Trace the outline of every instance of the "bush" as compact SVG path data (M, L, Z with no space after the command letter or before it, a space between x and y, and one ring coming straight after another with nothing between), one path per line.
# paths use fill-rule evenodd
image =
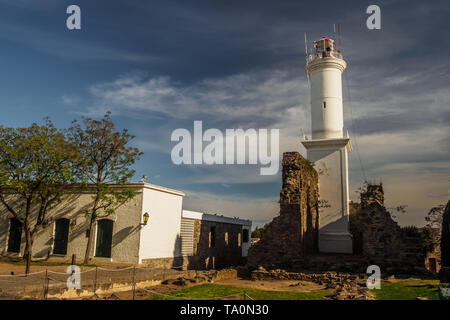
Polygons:
M260 228L262 227L257 227L252 231L251 236L251 238L256 238L260 239L262 235L262 233L264 229L264 227Z
M403 234L408 237L419 238L421 237L421 233L419 229L415 226L406 226L401 228Z
M415 238L419 238L421 239L422 247L424 254L433 251L434 247L432 236L432 235L429 228L426 228L420 229L415 226L406 226L401 228L402 233L407 237Z

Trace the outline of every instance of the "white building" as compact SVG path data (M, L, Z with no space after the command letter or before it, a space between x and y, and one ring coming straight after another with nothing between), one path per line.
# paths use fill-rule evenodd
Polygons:
M349 231L349 197L348 174L348 154L351 150L350 138L344 134L342 88L342 74L346 67L346 63L337 49L334 40L325 37L314 42L314 53L308 56L306 70L310 81L311 103L311 118L312 140L305 139L302 143L307 150L307 159L314 163L319 175L319 187L320 199L325 201L326 206L320 210L319 233L319 251L323 252L344 253L352 253L352 237Z
M186 267L211 266L191 256L197 252L196 248L199 244L194 239L199 240L209 236L197 232L190 242L183 243L182 238L183 231L182 222L187 216L200 221L204 220L216 225L217 230L232 235L239 233L241 238L251 227L251 221L191 212L184 214L182 209L184 192L147 183L129 183L127 187L132 188L136 195L132 200L121 206L111 215L97 221L93 229L95 241L91 252L92 262L111 262L144 263L159 267L170 267L182 265ZM89 221L83 212L92 202L92 193L87 191L76 195L75 198L64 201L49 214L47 226L37 234L33 246L33 258L69 261L75 254L78 262L83 260L86 249ZM5 256L19 257L23 255L25 247L25 236L20 223L4 207L0 205L0 255ZM227 254L237 256L233 245L220 248ZM241 243L239 250L239 259L248 252L247 244ZM148 222L144 224L144 215L148 215ZM208 223L196 223L205 227ZM214 253L214 247L206 253ZM218 238L217 243L221 244L222 239ZM224 262L218 264L225 267ZM227 259L226 263L233 261Z

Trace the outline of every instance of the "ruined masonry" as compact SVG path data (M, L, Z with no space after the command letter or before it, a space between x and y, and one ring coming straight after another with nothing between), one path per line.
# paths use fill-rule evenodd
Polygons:
M248 256L248 266L269 265L279 265L301 259L307 254L313 253L317 251L318 239L318 223L319 219L318 196L318 175L309 161L305 160L298 152L287 152L283 154L282 190L280 192L280 215L273 219L271 223L266 226L261 239L250 248Z
M283 154L283 160L282 189L280 193L280 215L276 217L265 227L260 240L249 249L247 266L254 270L259 266L263 266L272 270L276 268L288 269L357 272L364 273L369 265L374 264L379 265L383 273L415 273L424 271L424 254L420 239L407 237L403 234L399 225L392 219L391 215L384 206L384 195L382 185L368 185L366 190L361 193L360 203L351 203L350 218L350 228L353 238L353 255L345 254L318 254L319 218L319 206L318 175L309 161L304 159L298 152L288 152Z
M424 267L424 252L422 248L420 239L407 237L402 233L399 225L392 219L391 215L384 206L384 195L382 185L368 185L366 191L361 193L360 199L360 203L352 203L351 207L350 222L351 229L354 239L354 252L358 254L362 254L370 263L379 265L383 271L392 272L410 272L421 271Z

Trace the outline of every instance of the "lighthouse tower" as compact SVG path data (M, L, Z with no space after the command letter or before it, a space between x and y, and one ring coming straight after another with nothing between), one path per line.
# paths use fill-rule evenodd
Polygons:
M346 64L341 55L340 50L336 49L335 41L326 37L314 42L314 52L307 57L306 70L310 79L311 105L311 117L312 139L301 141L307 150L307 159L314 163L319 175L319 192L322 202L319 219L319 251L334 253L352 253L352 237L349 231L349 200L348 177L348 154L351 150L351 143L348 134L344 137L342 87L342 74L346 68Z

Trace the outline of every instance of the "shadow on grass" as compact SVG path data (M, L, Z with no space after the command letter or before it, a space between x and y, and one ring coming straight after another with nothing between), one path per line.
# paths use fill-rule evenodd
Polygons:
M423 285L410 285L407 287L411 287L422 288L420 287L427 288L436 288L436 286L434 285L429 284L425 284Z

